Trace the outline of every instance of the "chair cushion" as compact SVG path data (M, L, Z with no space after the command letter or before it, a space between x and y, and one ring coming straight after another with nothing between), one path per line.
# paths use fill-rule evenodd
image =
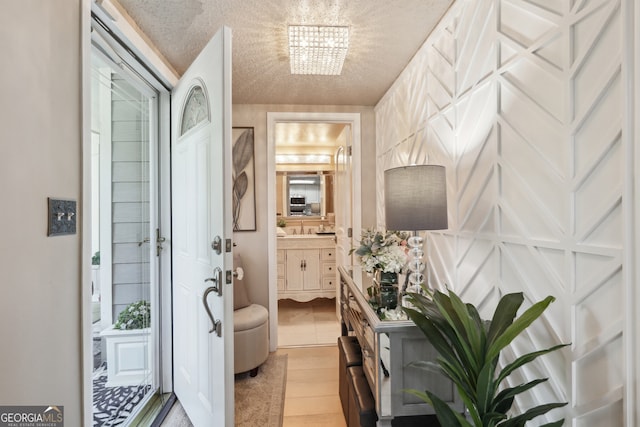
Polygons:
M245 285L244 280L240 280L234 277L233 285L234 295L234 311L251 305L251 301L249 299ZM242 268L242 261L239 253L234 253L233 259L234 269Z
M252 304L248 306L234 311L234 331L237 332L255 328L268 321L268 312L266 308L257 304Z

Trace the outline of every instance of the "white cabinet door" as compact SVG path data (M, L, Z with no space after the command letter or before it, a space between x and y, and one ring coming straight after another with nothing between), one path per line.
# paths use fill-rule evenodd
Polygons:
M316 290L320 289L320 251L316 249L295 249L297 250L286 250L286 291Z
M312 249L308 250L304 250L303 278L304 276L303 285L303 290L318 290L321 288L320 275L320 251L316 249Z

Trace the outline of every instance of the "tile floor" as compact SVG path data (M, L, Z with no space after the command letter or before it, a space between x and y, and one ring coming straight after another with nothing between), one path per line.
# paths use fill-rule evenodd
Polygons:
M346 427L338 394L338 353L336 343L340 328L335 312L335 300L320 299L307 303L298 303L288 300L279 301L279 320L278 333L279 347L276 353L288 355L287 378L283 419L283 427Z
M337 338L340 334L340 328L336 313L335 299L319 298L306 303L301 303L290 300L279 300L278 305L278 347L288 347L322 345L335 345Z

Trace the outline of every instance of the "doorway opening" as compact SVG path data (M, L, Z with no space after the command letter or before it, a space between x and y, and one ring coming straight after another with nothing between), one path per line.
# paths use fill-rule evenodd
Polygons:
M163 361L160 323L162 318L161 277L168 277L169 266L163 253L164 239L160 230L160 165L165 156L160 154L160 115L163 93L137 71L140 67L135 58L121 54L124 50L95 18L92 22L90 61L91 138L88 157L85 166L89 172L86 176L90 197L87 208L90 212L91 278L90 322L91 362L87 364L87 387L91 387L92 405L87 407L94 426L112 426L146 422L156 416L149 409L158 409L162 401L163 375L160 368Z
M298 346L333 345L340 334L340 324L337 293L339 280L336 266L346 265L352 237L347 231L354 228L353 206L357 203L359 180L353 180L354 169L359 167L359 162L351 162L359 154L360 140L360 115L348 113L268 113L268 221L279 226L269 230L270 302L271 347L273 352L277 347Z

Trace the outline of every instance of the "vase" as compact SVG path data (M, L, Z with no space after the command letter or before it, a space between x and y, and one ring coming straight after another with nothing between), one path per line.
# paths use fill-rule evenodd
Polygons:
M398 281L398 274L394 272L385 272L381 270L375 270L375 278L376 282L379 286L390 285L397 285Z
M390 310L394 310L397 306L398 294L397 290L397 286L389 284L385 284L380 286L380 307Z
M379 307L387 309L395 309L397 305L398 292L397 288L398 280L398 274L394 272L385 272L381 270L375 270L374 281L377 286L377 296Z

